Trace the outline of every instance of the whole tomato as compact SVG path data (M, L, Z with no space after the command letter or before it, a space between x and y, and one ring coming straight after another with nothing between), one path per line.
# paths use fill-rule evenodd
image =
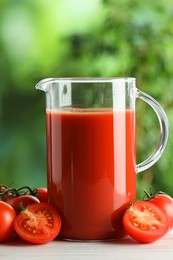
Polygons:
M39 203L40 202L38 198L34 196L30 195L20 195L22 196L18 196L13 198L8 198L6 201L6 203L13 207L13 208L16 212L18 215L22 210L24 208L26 208L31 205L35 203Z
M173 225L173 201L172 197L167 194L162 192L158 192L155 194L149 193L145 191L145 193L147 196L147 201L156 205L160 208L161 208L163 212L167 215L168 219L169 219L170 229L172 229Z
M14 220L16 216L15 210L9 205L6 203L2 201L0 201L0 242L2 242L10 237L13 232L14 232Z
M47 188L45 188L39 187L41 188L37 188L37 195L36 195L40 202L44 202L47 203L48 201L48 193Z

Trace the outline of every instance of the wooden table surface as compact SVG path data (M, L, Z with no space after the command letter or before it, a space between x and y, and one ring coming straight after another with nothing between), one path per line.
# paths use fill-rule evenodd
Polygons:
M117 260L115 259L121 260L125 259L130 260L138 260L173 259L173 231L171 231L159 240L153 243L147 244L139 244L129 237L123 238L125 239L106 242L74 242L55 240L43 245L33 245L21 240L14 238L9 241L0 244L0 259L6 260L7 259L17 260L22 259L39 260L74 260L90 260L94 259L105 260Z

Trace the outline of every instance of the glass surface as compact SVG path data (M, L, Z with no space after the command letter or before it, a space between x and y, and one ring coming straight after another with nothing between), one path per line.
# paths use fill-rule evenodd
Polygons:
M36 87L46 92L46 118L47 140L47 174L48 182L49 202L57 208L61 215L62 219L62 228L60 234L63 239L86 240L101 240L119 238L125 235L122 223L122 217L126 209L135 198L136 194L136 173L148 168L159 159L165 148L168 136L168 127L167 118L161 106L151 97L136 88L134 78L111 78L107 79L89 78L66 78L62 79L47 79L38 83ZM140 98L147 102L155 111L159 119L161 130L161 135L160 142L154 153L142 163L136 166L135 108L136 98Z

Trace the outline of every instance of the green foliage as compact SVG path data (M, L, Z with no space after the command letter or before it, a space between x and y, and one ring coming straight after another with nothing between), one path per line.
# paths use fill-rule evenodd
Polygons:
M94 76L106 77L129 76L137 78L137 87L149 94L159 101L166 111L170 124L170 133L173 131L173 111L172 107L173 101L173 22L173 6L171 0L146 1L130 0L92 0L88 1L82 0L65 0L41 1L27 0L23 1L1 0L0 5L0 129L0 166L1 182L8 184L13 181L26 184L26 182L35 185L46 185L45 136L44 98L43 94L36 92L34 86L40 79L49 77ZM159 125L153 111L142 101L137 101L137 162L142 161L152 152L159 139ZM172 173L173 163L171 152L173 148L173 141L170 134L170 139L165 153L158 163L144 173L140 173L137 178L138 182L138 190L152 186L154 190L161 189L173 195L173 177Z

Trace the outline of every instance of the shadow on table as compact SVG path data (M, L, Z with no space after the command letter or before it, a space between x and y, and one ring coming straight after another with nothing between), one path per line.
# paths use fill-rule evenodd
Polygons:
M135 244L133 245L139 244L139 243L128 236L126 237L121 239L107 240L99 241L101 240L63 240L58 238L54 240L54 241L66 243L72 243L76 244L80 243L84 244L88 243L92 244L96 243L105 244L127 245L130 245ZM7 246L22 246L24 247L44 245L42 244L33 244L26 241L18 237L18 236L14 234L13 236L6 241L5 241L0 245ZM52 241L48 242L51 243L51 242Z

